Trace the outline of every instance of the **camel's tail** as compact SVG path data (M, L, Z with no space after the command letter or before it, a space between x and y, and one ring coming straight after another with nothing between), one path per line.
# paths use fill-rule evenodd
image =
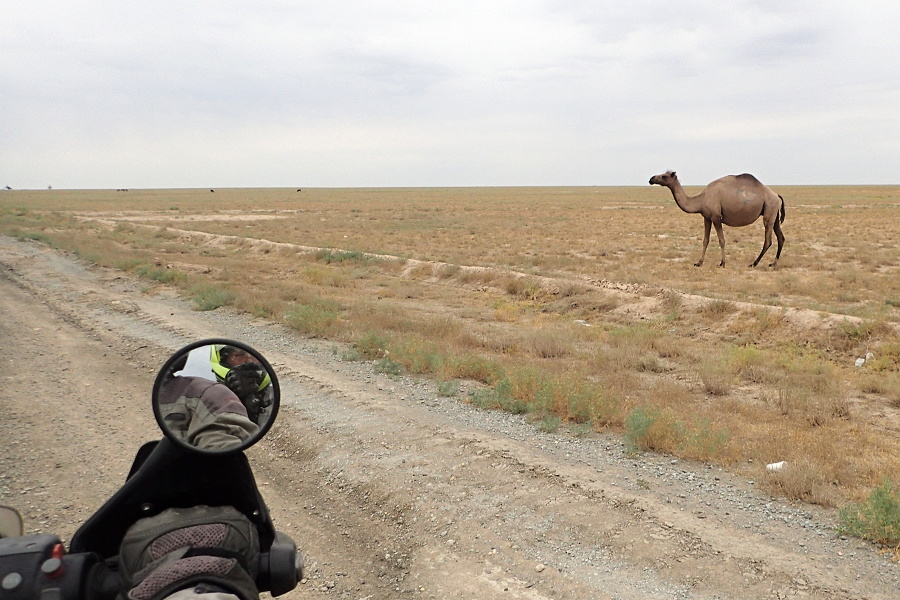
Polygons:
M786 215L786 207L784 199L781 195L777 195L781 199L781 203L780 218L779 223L783 223L785 219Z

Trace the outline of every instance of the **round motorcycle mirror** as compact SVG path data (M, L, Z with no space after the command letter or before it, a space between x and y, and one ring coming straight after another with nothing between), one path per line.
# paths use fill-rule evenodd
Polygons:
M152 402L155 417L165 436L178 444L195 451L206 453L223 453L245 450L261 439L273 424L280 402L280 389L274 369L259 352L242 342L218 338L202 340L188 345L177 352L163 365L154 383Z

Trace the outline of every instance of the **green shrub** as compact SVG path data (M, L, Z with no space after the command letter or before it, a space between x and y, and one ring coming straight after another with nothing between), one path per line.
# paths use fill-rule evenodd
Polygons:
M651 436L651 431L660 420L661 415L660 410L652 407L648 408L639 407L632 410L627 416L624 423L627 452L634 455L642 450L652 449Z
M900 494L891 481L886 479L881 485L873 490L865 501L848 505L839 511L840 523L839 531L889 547L895 547L900 546Z
M176 269L168 269L164 267L158 267L144 264L137 267L135 271L138 275L161 283L174 284L186 282L188 278L187 274Z
M443 353L439 345L417 338L407 339L392 347L393 358L402 364L410 373L421 374L433 374L439 371L445 360Z
M327 249L321 249L315 255L317 260L330 264L335 262L339 263L346 262L363 262L367 260L366 254L358 251L339 251Z
M371 331L366 333L358 340L354 343L354 347L359 353L362 358L372 360L382 358L387 354L389 340L387 336L380 332Z
M695 424L687 424L674 418L671 414L654 407L638 407L631 411L625 420L626 450L632 454L645 450L675 454L697 459L708 460L716 457L729 438L728 429L714 429L708 420L702 419Z
M18 238L24 240L31 240L39 242L51 247L56 248L57 244L47 235L41 232L23 232L17 231L13 234Z
M840 330L843 335L849 339L855 341L861 341L870 337L876 328L873 323L863 320L857 323L847 320L845 320L840 323Z
M358 349L355 347L350 347L344 351L339 354L341 360L345 362L354 362L364 360Z
M455 396L459 393L460 385L458 381L452 380L447 381L439 382L437 390L438 395L442 397L451 397Z
M511 392L511 384L509 379L503 379L492 389L485 389L477 390L470 395L469 399L472 404L480 408L485 409L503 410L512 414L524 414L529 412L529 405L522 400L514 397Z
M715 429L707 419L702 419L691 428L681 427L682 432L679 451L685 456L700 460L708 460L719 456L721 450L730 438L730 432L726 429Z
M403 368L401 364L389 358L385 357L377 361L374 368L375 372L392 376L400 376L403 372Z
M475 354L465 354L458 356L453 356L445 366L446 369L451 376L462 379L469 379L490 385L496 381L502 369L497 363L491 360Z
M547 415L536 424L539 430L546 433L555 433L561 425L562 421L560 417L553 415Z
M210 311L232 303L234 300L234 295L226 289L210 286L200 286L194 290L192 297L196 310L201 311Z
M468 400L472 405L482 409L489 410L497 409L499 406L495 392L491 389L477 389L470 394Z
M545 404L551 412L565 416L567 420L580 424L592 424L596 421L603 422L608 422L607 415L609 411L604 393L600 386L586 381L575 373L544 380L538 397L541 401L537 404Z
M316 337L323 337L335 328L339 318L339 309L334 303L324 302L317 302L312 304L297 305L285 315L285 320L290 327L302 333Z
M521 398L516 396L513 392L512 383L509 378L504 378L496 384L494 391L497 398L500 409L511 414L524 414L529 412L529 404Z
M102 259L100 255L94 252L91 252L76 248L73 253L80 259L86 262L94 264L101 265L102 263Z
M119 258L113 262L113 266L117 269L123 271L132 271L136 270L141 263L139 259L133 258Z
M572 429L572 434L576 437L584 437L594 432L594 429L592 425L588 423L581 423L573 426Z

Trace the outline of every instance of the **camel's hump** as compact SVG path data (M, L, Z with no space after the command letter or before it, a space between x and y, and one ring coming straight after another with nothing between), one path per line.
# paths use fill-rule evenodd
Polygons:
M739 180L747 181L751 182L760 183L758 179L754 176L748 173L744 173L739 175L735 175L734 177Z

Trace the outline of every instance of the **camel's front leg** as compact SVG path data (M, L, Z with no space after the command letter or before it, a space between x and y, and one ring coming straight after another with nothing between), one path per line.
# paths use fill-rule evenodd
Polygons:
M724 235L722 227L721 222L717 221L714 224L718 238L721 251L721 260L718 267L725 267L725 242Z
M700 259L696 262L694 266L699 267L703 264L709 241L710 237L711 226L712 224L711 220L704 218L704 225L705 228L704 233L703 246Z

